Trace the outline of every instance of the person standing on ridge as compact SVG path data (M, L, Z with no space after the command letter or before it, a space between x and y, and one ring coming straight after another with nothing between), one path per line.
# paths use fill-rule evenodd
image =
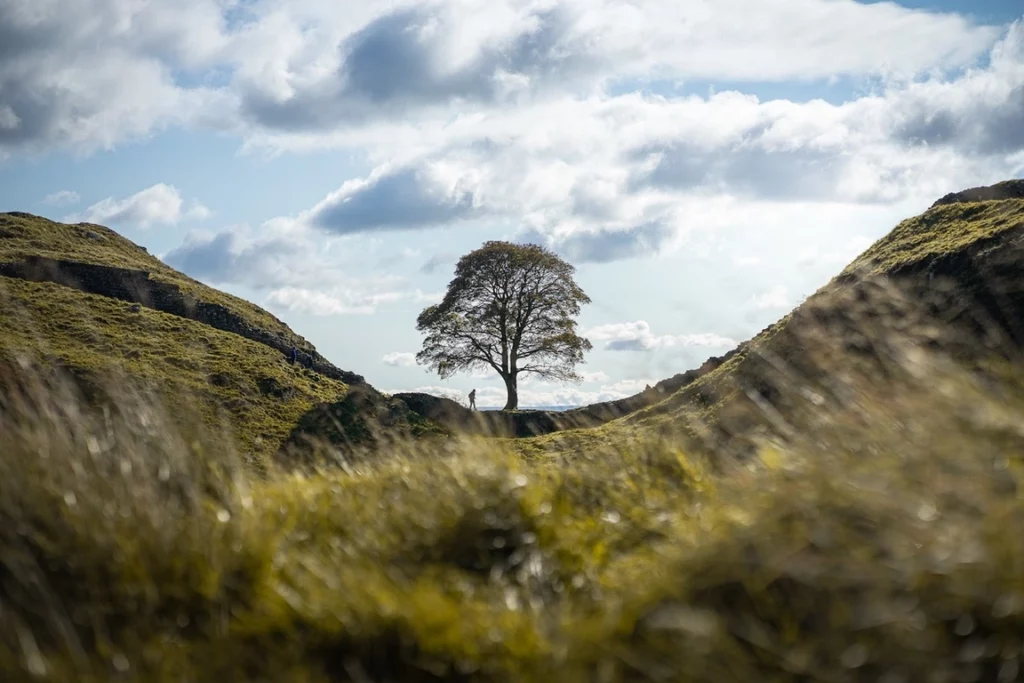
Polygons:
M470 410L476 410L476 405L475 401L476 395L476 391L474 388L469 394Z

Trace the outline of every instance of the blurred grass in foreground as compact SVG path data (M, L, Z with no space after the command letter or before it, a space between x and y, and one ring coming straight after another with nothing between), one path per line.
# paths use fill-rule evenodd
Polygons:
M120 385L116 407L92 412L61 380L30 376L0 406L0 680L507 681L1019 681L1024 631L1024 507L1020 494L1024 388L1008 363L980 377L913 347L900 360L906 375L898 384L845 378L843 409L825 409L784 443L765 439L755 460L705 459L679 451L676 439L644 437L547 458L524 459L500 442L474 441L412 444L321 472L253 477L218 434L183 431L181 415L168 420L153 397Z

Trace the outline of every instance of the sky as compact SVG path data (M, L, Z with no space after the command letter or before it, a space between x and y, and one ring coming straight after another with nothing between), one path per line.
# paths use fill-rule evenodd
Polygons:
M86 221L111 226L178 270L268 308L340 367L358 372L383 391L425 391L461 397L476 387L480 406L502 406L505 388L495 375L465 375L442 381L414 362L422 340L414 322L421 309L441 299L458 258L493 238L545 244L577 267L577 280L591 298L578 323L593 345L578 384L521 383L520 406L577 405L623 397L729 350L787 313L878 238L946 193L1024 175L1024 0L904 0L900 3L845 0L189 0L0 0L0 211L22 210L69 222Z

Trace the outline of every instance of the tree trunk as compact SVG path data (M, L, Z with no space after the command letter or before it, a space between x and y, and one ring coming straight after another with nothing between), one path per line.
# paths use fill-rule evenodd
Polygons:
M516 410L518 407L517 375L509 375L502 378L504 379L507 391L507 401L503 410Z

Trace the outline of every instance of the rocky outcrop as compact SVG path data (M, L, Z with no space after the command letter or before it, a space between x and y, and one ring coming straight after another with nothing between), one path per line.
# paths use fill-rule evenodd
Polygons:
M978 187L946 195L934 203L931 208L944 205L963 203L1015 199L1024 199L1024 180L1009 180L990 186Z
M741 350L742 346L720 357L712 357L699 368L675 375L638 394L626 398L564 411L523 410L519 411L471 411L452 400L420 393L400 393L393 396L404 402L412 411L457 433L510 438L532 437L566 430L593 428L657 404L717 368Z
M410 439L448 436L448 430L412 410L400 399L383 395L367 384L352 386L342 401L317 405L302 417L276 455L277 463L287 468L322 465L333 456L341 455L347 458L357 458L380 451L388 447L401 448L407 445Z
M579 424L563 419L563 413L547 411L472 411L449 399L421 393L398 393L393 398L400 400L414 412L456 433L504 438L536 436L575 427L598 426L599 422Z
M947 327L959 330L973 340L985 340L989 346L1003 347L1008 343L1016 349L1024 348L1024 237L1024 223L988 239L980 239L962 250L932 257L908 264L894 270L890 275L912 297L928 307L930 315Z
M183 292L178 285L152 280L148 271L119 268L41 257L30 257L16 262L0 263L0 275L36 282L51 282L86 292L132 303L179 317L191 319L222 331L233 333L276 350L290 358L293 346L279 333L272 333L251 324L242 317L219 304L197 300ZM324 376L350 384L364 384L364 378L357 374L337 368L312 348L297 349L297 362Z

